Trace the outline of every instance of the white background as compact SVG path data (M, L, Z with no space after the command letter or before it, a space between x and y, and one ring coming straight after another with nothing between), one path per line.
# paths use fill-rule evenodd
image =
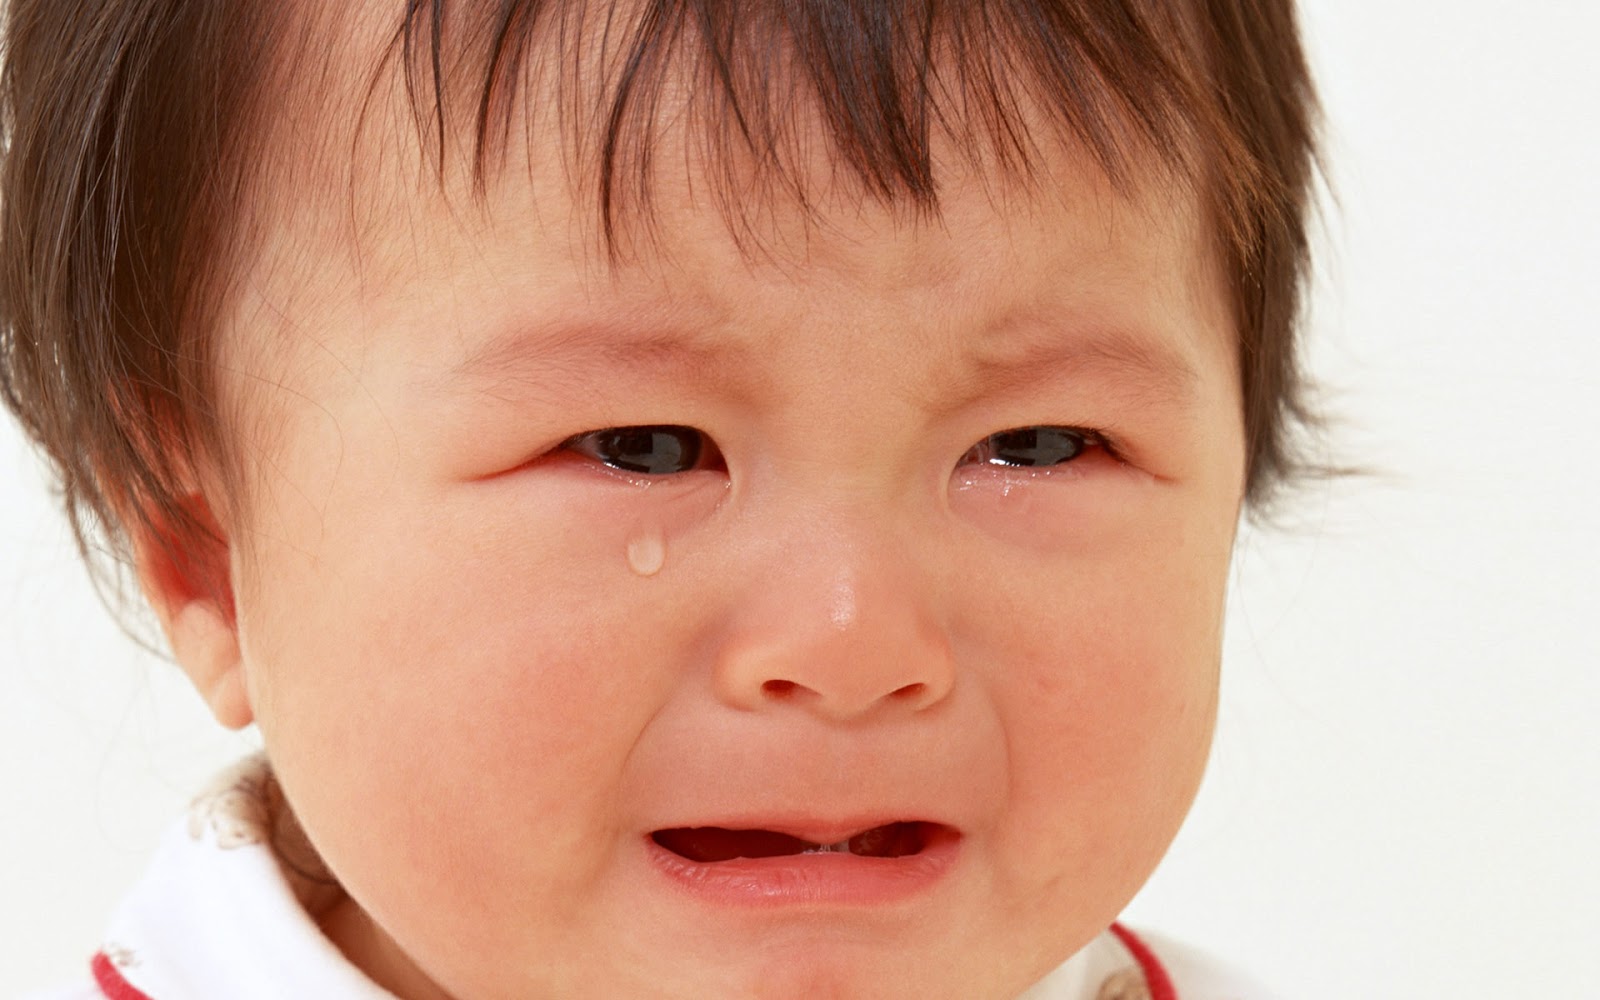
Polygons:
M1232 957L1295 1000L1449 997L1459 1000L1600 995L1600 637L1600 538L1594 509L1600 502L1600 132L1594 39L1600 36L1600 9L1587 0L1525 3L1314 0L1303 12L1329 115L1331 154L1339 196L1318 278L1314 363L1345 422L1334 442L1343 456L1382 473L1308 496L1292 532L1246 534L1239 555L1228 636L1222 728L1210 776L1189 825L1129 916ZM23 990L77 975L112 905L191 791L249 741L217 730L172 668L133 649L97 604L17 431L0 425L0 987Z

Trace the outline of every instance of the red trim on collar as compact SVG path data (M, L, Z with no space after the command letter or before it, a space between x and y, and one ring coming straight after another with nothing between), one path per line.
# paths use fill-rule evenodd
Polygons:
M91 970L96 983L104 995L111 1000L153 1000L149 996L127 982L104 951L95 953L91 961Z
M1143 941L1122 925L1114 923L1110 929L1131 953L1141 968L1150 992L1151 1000L1178 1000L1177 993L1168 974L1151 948Z

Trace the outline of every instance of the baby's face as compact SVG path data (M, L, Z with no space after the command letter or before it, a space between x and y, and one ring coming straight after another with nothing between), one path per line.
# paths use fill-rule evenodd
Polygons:
M781 207L761 216L766 254L740 252L718 211L668 171L658 191L660 247L612 269L592 252L593 217L551 162L507 171L480 212L397 176L372 181L361 202L389 215L353 247L338 224L284 228L254 274L227 362L259 456L250 523L234 532L239 637L251 707L290 802L351 897L323 925L377 979L409 997L1013 996L1105 927L1148 876L1196 791L1213 723L1225 581L1242 489L1244 448L1230 311L1192 201L1167 190L1127 199L1064 154L1045 198L952 176L941 223L914 225L839 198L810 232ZM853 852L798 852L852 839Z

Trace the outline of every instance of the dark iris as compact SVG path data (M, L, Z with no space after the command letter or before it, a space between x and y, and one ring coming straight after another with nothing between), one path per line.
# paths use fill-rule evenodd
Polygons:
M604 463L620 470L648 475L666 475L694 470L700 459L703 445L701 433L688 427L666 425L613 428L589 433L574 440L574 445Z
M1041 467L1063 464L1079 456L1091 443L1089 435L1081 431L1060 427L1030 427L1004 431L990 436L975 449L977 460L991 464L1016 467Z

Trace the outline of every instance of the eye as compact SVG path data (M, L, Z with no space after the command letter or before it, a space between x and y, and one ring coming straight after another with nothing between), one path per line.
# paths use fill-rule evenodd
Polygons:
M582 433L566 440L561 447L621 471L652 476L666 476L708 467L720 458L715 446L705 434L690 427L671 425L653 425L610 428Z
M974 463L1017 468L1035 468L1056 466L1071 462L1091 448L1106 445L1104 440L1096 431L1080 428L1045 426L1037 426L1007 430L993 434L974 445L962 458L962 464Z

